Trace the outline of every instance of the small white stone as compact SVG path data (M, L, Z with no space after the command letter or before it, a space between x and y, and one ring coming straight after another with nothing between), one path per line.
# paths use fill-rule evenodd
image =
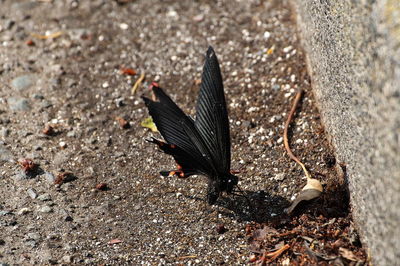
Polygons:
M127 30L129 27L129 25L125 23L122 23L118 26L123 30Z
M281 136L277 141L278 144L281 144L283 142L283 138Z
M52 208L46 205L46 206L41 207L39 210L39 212L45 213L49 213L53 211Z
M108 88L109 87L109 83L108 82L104 82L102 85L103 88Z
M291 51L293 47L292 46L288 46L284 48L283 47L283 52L286 53L290 52Z
M178 14L175 10L171 9L173 10L169 10L167 13L167 16L170 17L177 17L178 15Z
M62 148L66 148L67 145L66 142L62 141L59 143L59 146Z
M18 213L20 215L24 215L32 211L28 208L23 208L19 210Z
M266 31L265 31L263 35L264 39L267 40L270 38L271 34L270 32Z
M257 107L250 107L247 111L247 112L251 112L258 111L259 108Z

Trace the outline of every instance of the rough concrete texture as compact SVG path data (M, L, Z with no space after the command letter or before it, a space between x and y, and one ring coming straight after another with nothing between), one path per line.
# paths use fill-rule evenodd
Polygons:
M378 2L358 0L350 1L306 1L294 0L293 3L297 12L297 19L307 56L308 64L316 96L327 130L336 149L339 162L343 163L346 169L355 220L361 232L363 240L369 248L373 261L381 265L393 265L400 260L400 229L399 225L400 217L400 161L399 157L400 113L400 2L395 0Z

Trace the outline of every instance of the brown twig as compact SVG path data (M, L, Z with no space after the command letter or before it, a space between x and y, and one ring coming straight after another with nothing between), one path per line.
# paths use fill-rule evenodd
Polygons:
M292 107L290 111L287 119L285 123L284 132L284 137L283 135L284 141L284 145L287 152L290 158L297 162L302 168L307 178L308 179L312 178L311 177L305 166L292 152L289 145L288 136L288 131L290 124L291 121L296 110L298 104L301 98L303 91L302 89L299 89L294 99Z
M145 74L143 72L135 83L131 90L131 94L135 94L136 91L144 79L145 78Z
M277 250L269 253L265 252L260 260L260 264L263 265L264 265L273 261L278 257L285 251L290 248L290 245L286 244Z

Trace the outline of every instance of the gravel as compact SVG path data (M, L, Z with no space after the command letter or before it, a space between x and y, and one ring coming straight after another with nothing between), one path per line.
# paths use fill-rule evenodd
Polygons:
M20 1L4 0L2 4L0 47L0 102L9 103L0 105L0 122L9 132L0 146L1 177L0 182L1 208L16 215L2 215L0 237L6 243L0 246L0 262L16 264L107 264L146 265L185 264L212 265L224 263L228 265L247 264L251 253L247 245L246 225L267 221L283 212L293 195L304 186L303 172L285 153L282 140L284 122L297 87L307 90L299 117L293 124L294 129L307 123L307 129L293 130L294 139L309 140L302 143L291 143L293 150L311 170L324 176L324 186L336 177L335 169L324 166L323 157L332 153L323 131L310 89L303 52L299 47L295 28L287 1L203 1L158 1L154 0L120 1ZM149 94L147 87L155 79L187 113L193 116L204 54L209 44L214 47L221 63L231 126L232 152L232 169L239 170L240 187L251 202L240 196L223 196L214 207L205 205L206 179L200 176L184 179L159 177L158 171L175 168L173 161L144 140L157 135L139 124L149 115L139 96ZM13 162L19 158L25 158L32 153L39 172L31 178L23 178L20 167ZM135 94L131 94L132 87L142 73L147 77ZM121 116L129 122L130 128L121 128L115 119ZM120 68L132 68L139 74L132 76L121 74ZM39 236L53 236L25 241L25 235L33 232ZM46 125L51 125L56 133L48 136L42 133ZM108 189L98 190L96 185L106 183ZM217 228L223 223L224 233L218 235ZM40 195L35 199L28 189Z

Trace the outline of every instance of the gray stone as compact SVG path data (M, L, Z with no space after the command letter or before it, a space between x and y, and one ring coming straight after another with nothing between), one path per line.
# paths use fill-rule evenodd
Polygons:
M33 188L29 188L27 191L28 195L33 199L35 199L37 197L37 193L36 192Z
M0 144L0 161L11 161L13 160L13 156L12 154L4 145Z
M31 209L26 207L21 209L16 213L19 215L24 215L31 212Z
M26 240L36 240L36 241L40 239L41 237L38 233L32 232L28 233L26 236Z
M0 136L3 138L5 138L9 136L10 130L8 128L2 127L0 131Z
M43 201L47 201L51 200L51 198L49 194L45 193L46 194L43 194L37 197L37 199Z
M55 180L55 176L51 173L50 172L46 172L45 171L44 176L47 182L51 183L53 184Z
M7 100L10 110L15 111L27 111L31 109L31 108L27 99L22 97L9 97Z
M47 206L44 206L39 208L39 212L44 213L49 213L53 211L53 209L49 206L45 205Z
M28 177L24 172L19 172L13 176L12 177L13 180L19 182L17 181L21 181L29 178Z
M9 211L0 211L0 216L4 216L12 213Z
M32 95L32 98L36 100L40 100L44 99L44 96L40 94L36 94L36 93Z
M15 89L21 91L25 90L29 88L36 83L37 78L36 75L30 74L26 75L23 75L13 79L11 82L11 86Z
M10 19L7 19L4 23L4 29L9 30L15 25L15 21Z
M72 263L72 256L66 255L64 255L61 260L65 263Z
M354 218L364 244L369 248L374 264L381 265L396 265L400 260L400 228L399 224L400 218L400 142L400 39L399 35L400 15L400 8L396 1L366 1L362 0L346 1L310 1L292 0L298 15L297 19L307 57L308 65L316 98L319 105L326 128L336 149L338 162L346 164L346 169Z
M43 100L41 104L41 107L44 108L48 108L52 106L53 105L52 102L51 102L47 100Z
M283 173L280 173L276 174L273 178L274 180L279 181L283 181L285 178L285 174Z
M274 84L273 83L272 88L274 91L278 91L280 89L280 85L276 84Z

